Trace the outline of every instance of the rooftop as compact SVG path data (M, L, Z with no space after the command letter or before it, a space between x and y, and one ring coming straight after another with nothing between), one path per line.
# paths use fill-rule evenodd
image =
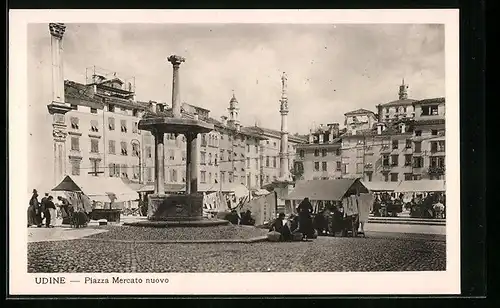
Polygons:
M365 109L361 108L356 110L348 112L344 114L345 116L356 115L375 114L373 113L375 112Z
M250 126L248 127L244 127L243 129L247 131L252 131L259 134L267 135L271 135L271 136L280 138L281 136L281 131L276 130L262 127L258 126ZM298 142L299 143L303 142L307 142L307 138L303 138L299 136L295 136L291 134L290 133L288 137L290 141Z
M416 101L415 100L413 104L423 105L430 104L444 104L445 102L445 97L437 97L439 98L435 98L425 99Z
M412 99L400 99L379 105L381 107L402 106L407 106L411 105L418 100Z

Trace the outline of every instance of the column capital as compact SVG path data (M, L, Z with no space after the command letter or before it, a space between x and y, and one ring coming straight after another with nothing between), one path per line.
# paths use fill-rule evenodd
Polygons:
M181 63L185 62L185 58L177 55L172 55L167 58L167 60L174 66L172 67L177 68L179 67Z
M61 40L65 32L66 27L64 23L49 23L49 28L50 34L54 37Z
M64 103L54 102L50 103L52 104L47 105L48 110L49 114L53 115L54 114L61 114L63 115L72 110L73 109Z

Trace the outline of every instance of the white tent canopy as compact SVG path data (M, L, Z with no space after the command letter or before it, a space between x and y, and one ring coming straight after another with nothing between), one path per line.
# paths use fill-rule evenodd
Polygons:
M133 201L139 199L138 193L130 188L128 185L123 182L121 178L113 177L77 176L70 176L71 180L80 188L82 192L88 196L91 200L103 202L110 202L110 193L116 197L115 201L120 202Z
M367 181L362 181L363 185L366 187L372 192L388 191L389 192L394 191L400 184L400 182L385 182L377 181L373 182Z
M424 179L426 180L406 181L402 181L399 186L393 191L397 193L414 192L445 192L445 180L430 180Z

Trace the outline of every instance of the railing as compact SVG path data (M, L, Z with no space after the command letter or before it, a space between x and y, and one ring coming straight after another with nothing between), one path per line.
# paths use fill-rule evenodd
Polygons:
M446 173L445 172L445 167L443 166L439 166L435 167L429 167L428 172L430 174L434 174L438 175Z
M392 151L390 146L388 145L384 145L382 146L380 151L383 152L388 152Z

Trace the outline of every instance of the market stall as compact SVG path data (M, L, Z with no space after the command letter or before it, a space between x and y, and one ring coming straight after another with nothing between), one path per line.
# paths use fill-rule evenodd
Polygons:
M360 209L357 199L359 194L368 194L370 193L366 186L358 179L336 179L334 180L319 180L297 181L295 187L287 197L290 200L302 200L307 197L313 205L314 209L313 214L319 218L324 219L319 215L325 215L325 210L330 214L327 214L329 228L333 228L331 233L335 233L339 232L345 236L349 232L356 237L359 224L359 216L361 212L365 216L370 205L366 203L361 204L362 209Z
M439 192L446 192L445 185L445 180L432 180L422 179L424 180L412 181L404 181L399 184L394 190L394 192L399 193L418 193Z
M66 176L59 185L54 188L53 191L77 192L86 196L91 200L92 204L90 215L92 219L100 219L104 218L110 221L120 221L120 213L122 209L133 207L132 203L137 203L139 196L137 192L133 190L119 178L109 177L74 176Z
M444 180L426 180L410 181L401 182L399 186L395 190L396 193L404 193L408 195L411 194L411 201L409 202L410 206L410 216L417 218L444 218L445 208L446 207L445 196L446 189ZM439 212L435 210L439 208ZM444 213L437 213L442 211Z

